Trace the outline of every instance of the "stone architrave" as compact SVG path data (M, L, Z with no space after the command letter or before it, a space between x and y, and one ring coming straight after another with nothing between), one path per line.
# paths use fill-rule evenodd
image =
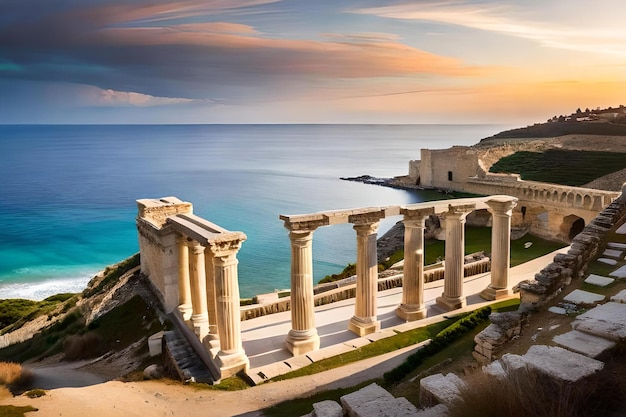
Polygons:
M211 242L210 249L213 255L213 261L215 277L215 287L217 303L217 325L219 334L220 348L216 358L223 379L240 371L246 371L249 367L249 360L243 348L241 334L240 299L238 281L238 262L236 255L246 237L241 233L233 232L232 240L224 238L217 242Z
M377 252L377 233L380 219L385 218L385 210L349 216L349 222L354 224L353 228L356 232L357 236L356 288L355 313L349 322L348 329L358 335L363 336L380 330L380 322L377 318L378 273Z
M291 247L291 323L292 327L285 340L285 346L295 357L319 349L320 345L320 339L316 328L314 312L313 271L312 240L314 231L320 224L313 222L292 223L285 217L285 226L289 231L289 235Z
M191 242L189 249L189 267L191 286L192 310L191 320L194 332L201 341L208 335L209 329L207 304L206 289L205 259L204 257L205 247L196 242Z
M466 301L463 293L464 271L465 229L466 216L475 209L475 204L466 204L468 205L449 206L449 210L443 214L446 229L445 246L444 292L436 300L437 305L448 311L465 307Z
M512 292L509 286L511 222L512 210L517 204L517 198L503 196L491 199L485 202L489 207L489 211L492 215L492 236L491 271L491 283L481 292L480 296L487 300L494 300L506 297Z
M400 213L404 215L404 225L405 229L404 240L404 261L402 295L402 304L397 308L396 313L398 317L407 321L414 321L426 317L426 310L424 302L424 284L423 280L424 260L424 236L425 222L426 218L434 213L434 208L420 209L414 209L402 208Z
M178 281L179 303L178 308L184 320L186 321L190 320L192 313L191 291L190 287L189 264L189 251L187 238L183 236L179 236L176 240L178 252Z

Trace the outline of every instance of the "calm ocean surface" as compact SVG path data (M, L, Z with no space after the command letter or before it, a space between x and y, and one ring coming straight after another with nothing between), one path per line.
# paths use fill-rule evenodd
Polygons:
M193 203L195 213L228 229L243 231L248 237L238 255L241 296L247 296L289 287L290 249L287 232L278 216L323 210L417 202L432 199L432 195L343 181L338 177L368 175L388 177L408 174L408 160L420 158L420 148L445 148L455 145L471 145L508 127L497 125L192 125L36 126L0 126L0 298L22 298L41 299L58 292L80 292L96 272L138 251L135 221L137 199L174 196ZM314 235L314 273L316 281L355 260L356 235L349 225L318 229ZM381 224L379 236L400 219L390 219Z

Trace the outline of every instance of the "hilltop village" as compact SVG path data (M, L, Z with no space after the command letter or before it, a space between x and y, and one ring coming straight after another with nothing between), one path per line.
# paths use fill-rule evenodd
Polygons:
M227 230L194 214L192 203L170 196L138 199L137 225L141 253L97 274L82 294L62 296L3 328L0 338L2 360L23 363L36 377L27 384L10 388L19 395L5 400L15 406L40 408L31 415L82 415L92 409L109 416L127 415L130 408L141 414L200 414L210 408L220 415L272 415L429 416L508 415L506 410L525 408L519 415L620 415L626 386L618 380L624 369L621 351L626 332L626 193L626 164L619 165L620 154L626 153L626 108L577 110L568 116L555 116L544 123L500 133L473 146L436 150L422 149L420 160L409 161L408 174L391 179L383 185L442 190L442 200L411 205L338 210L280 217L288 231L292 251L291 288L283 293L260 294L252 300L239 300L236 254L246 238L245 232ZM357 257L353 276L325 284L312 283L311 248L315 229L349 223L356 233ZM569 175L573 183L539 181L552 174L510 171L517 157L536 158L568 155L580 165L603 165L609 172ZM467 255L468 227L489 228L488 250ZM445 259L430 265L425 262L428 237L445 242ZM512 252L533 250L550 241L557 245L528 262L511 265ZM394 232L377 240L378 223L389 216L399 219ZM61 375L80 383L74 392L63 387ZM317 395L299 405L284 401ZM47 385L38 372L57 382ZM494 405L494 395L508 400ZM390 260L400 250L402 259ZM617 153L618 169L611 164ZM612 390L589 389L610 386Z

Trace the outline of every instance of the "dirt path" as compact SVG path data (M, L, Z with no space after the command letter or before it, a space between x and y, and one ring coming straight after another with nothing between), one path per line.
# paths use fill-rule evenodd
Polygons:
M47 371L55 371L70 377L65 388L51 389L44 397L33 399L18 397L4 401L3 404L30 405L39 409L32 417L62 416L67 417L82 417L93 415L100 417L135 416L180 416L185 417L204 416L263 416L259 410L289 399L309 396L320 391L353 386L365 381L378 378L401 363L417 347L409 347L310 376L284 381L268 383L242 391L226 392L198 389L176 383L153 381L126 383L114 381L76 388L71 388L76 381L70 379L77 371L64 366L49 367Z

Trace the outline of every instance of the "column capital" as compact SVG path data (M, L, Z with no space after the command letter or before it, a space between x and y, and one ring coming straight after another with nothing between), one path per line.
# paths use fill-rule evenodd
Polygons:
M365 225L369 225L377 223L381 220L385 218L386 214L384 209L376 209L376 210L348 215L348 222L353 224L356 226Z
M188 244L189 248L192 252L195 255L199 255L204 254L206 247L200 244L199 242L195 241L189 241Z
M240 234L244 236L237 236L229 238L216 239L209 242L209 246L208 248L214 257L218 258L236 254L240 249L244 240L246 240L246 236L242 233Z
M463 219L470 213L476 209L476 204L469 204L457 205L449 204L447 212L441 214L446 218L455 218Z
M377 233L379 226L379 222L374 222L376 223L357 223L353 225L353 229L357 232L357 236L368 236Z
M488 210L493 214L500 214L510 216L512 215L512 209L516 207L518 202L518 199L514 197L502 196L497 196L484 202L489 206Z
M284 227L291 232L311 232L315 231L319 227L329 225L329 221L327 217L317 218L302 219L303 216L296 216L280 215L279 218L284 221ZM299 219L291 218L293 217L298 217Z
M434 207L422 208L413 209L405 207L400 208L400 214L404 215L404 222L411 221L424 221L428 217L435 214Z

